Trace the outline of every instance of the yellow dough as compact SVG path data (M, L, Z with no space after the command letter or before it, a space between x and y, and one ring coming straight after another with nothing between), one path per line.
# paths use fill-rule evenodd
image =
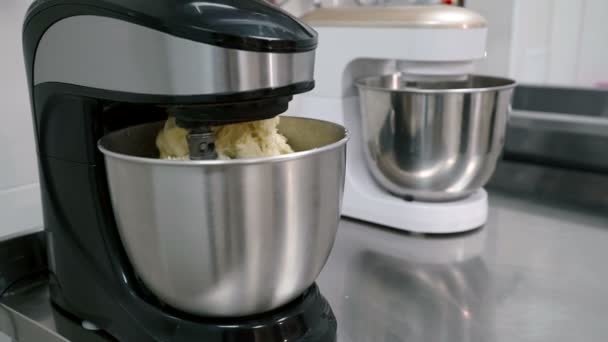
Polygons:
M158 134L156 138L156 145L160 153L160 158L162 159L189 160L189 150L187 140L188 130L177 126L175 117L169 117L163 128Z
M286 138L278 132L279 116L265 120L255 121L212 127L215 134L215 148L219 159L230 159L264 157L270 157L294 152L288 144ZM185 160L189 159L187 139L188 130L177 126L174 117L170 117L166 122L163 129L157 134L156 144L160 152L160 158L164 159Z
M294 152L288 144L286 138L278 132L279 117L275 117L270 119L219 126L214 128L216 152L221 159L226 158L231 159L263 157L270 157Z

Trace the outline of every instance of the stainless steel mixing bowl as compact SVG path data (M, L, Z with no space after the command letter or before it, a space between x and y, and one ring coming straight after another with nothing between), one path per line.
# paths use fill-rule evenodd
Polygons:
M241 316L268 311L294 299L313 283L324 265L332 247L338 226L344 182L347 133L343 127L329 122L302 118L282 117L279 129L297 153L275 157L237 160L185 161L159 160L154 140L163 122L135 126L108 134L99 141L99 148L104 154L111 199L122 242L137 273L149 289L170 306L193 314L207 316Z
M427 201L446 201L465 197L486 184L493 172L503 146L514 81L507 79L472 75L462 80L436 82L408 81L400 73L386 76L364 78L356 82L360 95L364 148L369 169L378 183L390 192L408 199Z

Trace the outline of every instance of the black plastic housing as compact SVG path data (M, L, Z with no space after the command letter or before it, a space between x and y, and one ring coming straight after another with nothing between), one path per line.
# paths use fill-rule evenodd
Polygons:
M59 0L38 0L30 8L27 14L25 26L31 26L30 21L40 14L46 18L50 10L73 15L84 9L89 14L103 13L107 16L127 21L148 27L180 37L217 46L236 49L263 52L281 52L290 53L314 50L317 45L317 34L311 27L296 19L286 12L263 0Z
M99 138L110 131L141 123L160 120L167 117L166 107L185 108L192 106L235 108L235 117L243 108L238 106L273 102L278 111L283 110L292 95L312 89L314 82L295 83L287 87L238 93L197 96L172 96L131 94L50 82L33 86L33 72L37 45L44 32L57 20L76 15L92 15L113 17L189 39L226 47L257 51L288 52L314 49L317 35L303 24L291 27L285 23L290 17L279 10L258 0L195 2L220 5L220 9L198 16L188 8L195 3L191 1L149 0L38 0L31 6L25 21L23 32L24 51L36 136L44 220L49 255L51 298L56 307L71 318L92 321L108 334L121 341L237 341L250 342L273 341L335 341L336 322L330 307L315 286L293 302L277 310L252 317L225 319L192 316L166 306L151 294L136 276L123 247L116 226L106 179L104 160L96 145ZM240 31L229 22L218 21L218 15L235 20L247 20L247 12L271 19L263 28L275 22L289 28L255 35L250 24ZM225 14L226 6L249 10ZM188 118L186 110L182 117Z

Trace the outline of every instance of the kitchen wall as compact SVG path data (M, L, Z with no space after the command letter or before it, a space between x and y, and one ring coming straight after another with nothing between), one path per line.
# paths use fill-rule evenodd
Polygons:
M605 40L608 35L608 22L605 17L608 12L608 0L511 0L507 1L491 0L466 0L467 7L478 11L489 20L488 59L480 64L480 72L508 75L523 83L545 84L569 86L594 87L608 87L608 45Z
M608 1L602 0L587 0L582 2L581 9L577 12L571 13L566 10L562 12L562 22L572 21L572 26L578 27L578 46L572 46L572 50L578 54L574 61L576 70L574 77L574 81L579 84L586 84L608 88ZM554 36L554 40L560 43L569 37ZM573 14L579 16L570 18Z
M0 102L1 106L0 143L1 150L0 163L0 240L30 231L40 229L42 222L34 138L21 45L21 25L29 0L1 0L0 5L0 43L2 47L0 51Z

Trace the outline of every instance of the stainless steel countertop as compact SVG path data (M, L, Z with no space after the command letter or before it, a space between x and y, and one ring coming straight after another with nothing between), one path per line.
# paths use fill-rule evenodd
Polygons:
M334 250L319 280L322 293L328 298L338 320L340 341L553 341L603 341L608 339L608 267L604 264L608 257L608 216L584 213L491 193L489 220L483 229L473 233L447 238L414 236L350 221L343 221Z
M322 292L329 301L338 320L338 335L341 342L391 341L552 341L600 341L608 339L608 268L603 264L608 258L608 216L589 212L582 212L491 192L489 221L485 227L475 232L447 237L414 235L354 221L342 220L335 245L329 260L318 280ZM5 299L0 308L0 330L18 338L21 342L66 341L55 335L43 340L35 331L54 330L46 287L42 286Z

